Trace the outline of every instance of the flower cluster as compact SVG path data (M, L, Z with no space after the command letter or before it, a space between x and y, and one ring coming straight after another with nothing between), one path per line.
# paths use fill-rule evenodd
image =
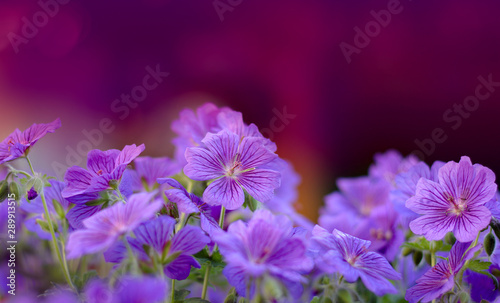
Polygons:
M173 158L143 156L147 152L144 144L131 144L119 149L88 151L86 168L74 166L67 169L62 182L35 170L29 156L36 142L61 126L59 119L47 124L35 124L23 132L17 129L0 144L0 198L10 202L0 204L0 231L11 222L11 200L20 206L16 218L16 240L20 241L18 255L23 255L15 287L0 288L0 296L12 295L13 302L173 302L372 302L383 296L383 302L428 302L439 299L444 302L499 301L500 246L500 207L494 173L485 166L474 164L466 155L457 163L436 161L430 166L412 156L405 157L393 150L376 155L367 175L337 180L337 190L327 195L316 224L298 213L293 206L298 197L297 188L300 178L290 162L279 157L276 144L263 136L255 124L245 124L241 113L208 103L195 110L185 109L173 123L175 154ZM26 161L31 171L26 172L17 168L20 161ZM0 264L0 275L13 274L10 268Z

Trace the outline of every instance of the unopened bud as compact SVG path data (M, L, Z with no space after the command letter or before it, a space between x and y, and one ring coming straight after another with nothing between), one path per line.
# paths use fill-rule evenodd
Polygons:
M418 250L413 253L413 261L416 267L417 266L420 264L420 263L423 257L423 255L422 251L418 251Z
M36 188L32 187L31 188L27 193L27 198L28 200L32 200L36 198L38 195L38 194L35 189Z
M19 185L15 182L10 182L9 187L9 193L14 195L13 199L18 200L20 199L20 190Z
M402 255L405 257L413 253L413 249L408 247L403 247L402 251Z
M451 232L450 232L446 234L445 239L445 243L450 245L454 245L456 241L456 239L453 233Z
M484 246L485 250L489 257L490 256L491 256L494 251L496 242L495 236L491 233L488 233L484 239Z
M8 194L8 184L6 180L4 180L0 182L0 202L2 202L7 198Z

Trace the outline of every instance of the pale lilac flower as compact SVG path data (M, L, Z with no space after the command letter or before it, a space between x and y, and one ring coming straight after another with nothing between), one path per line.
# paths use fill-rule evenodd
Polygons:
M384 153L377 153L374 157L375 163L370 166L369 171L370 176L382 178L391 184L393 184L395 177L400 173L408 171L412 166L418 163L418 158L413 155L410 155L405 158L396 150L389 150Z
M438 170L438 183L421 177L417 185L416 195L406 202L406 206L421 216L410 223L411 230L418 235L423 235L429 240L441 240L448 232L452 231L459 242L466 242L474 240L479 231L486 227L491 221L491 212L484 205L494 197L497 187L494 174L490 169L478 164L473 165L468 157L462 157L459 163L450 161Z
M61 126L60 118L58 118L51 123L43 124L34 124L24 131L22 133L18 128L0 143L0 164L17 159L18 158L27 155L30 149L36 142L47 134L52 133Z
M70 235L67 247L68 253L68 258L76 258L86 254L90 254L105 250L110 247L117 241L119 237L125 235L133 230L141 223L155 216L155 214L163 205L161 200L150 201L153 195L149 193L139 193L131 196L126 204L119 203L101 211L83 221L84 229L73 232Z

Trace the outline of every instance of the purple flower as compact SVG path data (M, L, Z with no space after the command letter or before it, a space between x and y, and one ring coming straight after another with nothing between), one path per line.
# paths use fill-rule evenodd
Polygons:
M65 180L68 185L63 192L63 197L76 204L82 204L98 198L100 192L109 189L113 189L111 186L113 181L117 182L121 180L128 164L134 160L144 149L144 144L137 146L134 144L125 146L122 151L113 149L107 151L93 150L88 153L87 166L88 171L78 166L74 166L68 169L65 175Z
M375 163L370 166L369 171L370 176L382 178L392 184L396 176L400 173L408 171L412 166L418 163L418 159L414 155L410 155L405 158L396 150L389 150L384 153L377 153L374 157Z
M441 240L447 232L452 231L459 242L466 242L474 240L478 232L489 224L491 217L491 213L484 205L494 197L496 191L495 176L491 170L479 164L473 165L468 157L462 157L459 163L451 161L444 165L438 172L438 183L421 177L417 185L416 195L406 202L406 206L422 216L410 222L410 228L415 234L423 235L429 240Z
M181 168L177 163L166 157L155 158L149 157L139 157L134 160L135 169L133 172L133 184L134 190L141 191L143 190L150 191L157 186L156 182L158 178L163 178L172 176L180 172Z
M161 216L157 218L142 224L133 231L136 238L129 237L128 240L132 248L139 253L139 258L144 261L148 260L152 257L160 258L161 265L164 265L164 271L165 275L172 279L183 280L189 276L191 266L200 268L200 265L192 255L198 252L210 242L208 238L199 227L188 225L184 227L174 234L176 220L168 216ZM118 263L125 257L127 252L125 246L120 243L109 250L105 253L105 257L108 262L113 262ZM146 251L143 246L148 246L153 249L150 251ZM156 256L151 256L147 254L152 252L156 252Z
M401 222L405 228L408 228L409 222L419 217L417 216L419 215L412 211L405 206L407 200L415 195L416 193L417 184L420 178L424 178L436 182L438 181L438 170L446 163L439 161L435 161L430 170L428 165L423 162L420 162L412 167L406 172L398 174L395 178L395 189L392 191L390 196L396 211L400 214Z
M211 103L207 103L197 108L196 113L190 109L185 109L179 113L179 119L174 121L171 127L174 132L179 135L172 141L176 147L176 160L182 165L187 163L184 156L186 148L193 147L201 145L202 140L208 132L217 132L221 130L217 120L217 115L222 111L218 107Z
M467 269L464 273L464 282L469 284L470 290L471 299L475 302L480 302L481 300L485 300L489 302L494 302L497 297L500 296L500 290L496 288L495 284L492 279L492 278L486 275L475 272L471 270ZM498 266L492 265L488 270L491 274L492 270L497 271L500 269Z
M179 182L171 178L160 178L157 183L170 185L172 188L165 191L165 194L170 201L176 203L179 212L187 214L199 213L200 217L200 222L201 228L211 236L215 231L220 230L218 223L211 215L211 207L204 202L196 195L187 191Z
M490 210L490 211L492 215L495 219L500 220L500 192L497 191L494 197L484 205Z
M294 233L292 222L285 216L281 215L275 216L267 210L257 210L248 224L241 221L234 222L229 227L227 232L217 232L213 240L218 244L227 264L223 271L230 284L236 288L237 292L241 295L250 296L246 291L246 285L252 283L254 289L256 279L268 275L284 283L294 297L299 297L302 290L301 282L306 281L302 275L312 269L312 262L306 255L306 246L303 239Z
M202 141L207 148L194 147L186 149L186 158L188 163L184 168L184 173L193 180L202 181L215 179L206 189L203 195L203 200L210 205L221 205L230 210L238 209L244 202L244 190L258 201L265 202L272 198L274 189L280 186L280 173L274 170L260 168L273 160L278 156L264 146L263 138L251 137L245 137L241 139L237 134L224 130L216 134L209 133Z
M389 201L390 184L379 178L367 177L360 177L356 178L345 178L339 179L337 183L341 192L335 192L325 197L326 206L321 210L321 214L319 220L319 224L330 231L336 228L352 234L359 224L361 220L368 219L374 208L387 205Z
M0 164L14 160L25 155L29 152L29 148L33 146L36 142L48 133L52 133L61 126L60 118L58 118L49 124L34 124L23 132L21 132L18 128L0 143Z
M68 253L68 258L76 258L86 254L92 254L109 248L117 241L119 237L126 234L135 229L138 225L154 216L157 211L162 207L162 200L156 200L151 203L149 202L153 194L140 193L131 196L126 204L119 203L101 211L94 215L84 220L83 223L86 229L78 230L70 234L67 247Z
M461 269L467 260L473 257L475 252L481 248L479 246L469 249L471 242L456 242L451 250L447 261L442 261L428 271L420 278L416 281L416 285L410 288L406 293L405 299L412 303L416 303L420 301L424 302L428 302L438 298L443 294L452 289L455 283L454 280L455 276Z
M400 274L394 270L386 259L377 253L368 251L371 242L354 237L336 229L331 233L316 224L312 232L312 248L313 252L317 257L315 258L318 268L327 273L332 273L337 272L344 276L345 280L352 283L360 278L366 287L377 295L381 296L388 293L397 293L396 288L386 279L399 280L402 278Z
M404 235L403 231L399 226L398 215L391 205L386 205L375 208L368 219L361 221L356 229L355 235L357 237L371 241L370 251L375 251L381 254L390 261L392 262L398 253L402 244L404 241Z

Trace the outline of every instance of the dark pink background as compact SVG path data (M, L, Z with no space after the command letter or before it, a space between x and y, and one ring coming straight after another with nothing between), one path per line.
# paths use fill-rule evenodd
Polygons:
M220 1L237 5L225 12L221 21L212 1L193 0L93 1L72 0L60 8L27 44L21 44L17 54L8 39L9 33L22 34L23 16L30 20L42 8L33 0L0 1L0 68L1 136L5 136L17 127L23 129L35 122L48 122L60 116L63 127L39 143L33 153L36 167L52 173L54 160L66 165L67 147L73 149L85 138L81 131L98 128L100 119L110 119L115 129L93 148L122 148L125 144L145 143L148 156L173 155L171 122L182 108L196 106L207 101L229 106L244 113L246 123L255 122L261 129L268 128L275 114L274 109L296 115L283 130L274 134L280 156L292 161L303 178L299 196L304 212L313 219L323 196L334 189L336 177L365 174L374 154L394 147L406 155L417 148L415 141L430 138L434 128L441 128L447 137L426 160L458 160L462 154L499 172L500 90L493 92L455 131L443 118L443 113L474 93L480 74L500 82L500 4L496 1L400 1L401 12L392 16L390 21L348 64L339 45L343 42L354 44L355 27L363 28L375 18L369 12L387 8L389 1L327 1L265 0ZM146 75L145 66L157 66L171 74L122 120L111 109L112 102L122 94L128 94Z

